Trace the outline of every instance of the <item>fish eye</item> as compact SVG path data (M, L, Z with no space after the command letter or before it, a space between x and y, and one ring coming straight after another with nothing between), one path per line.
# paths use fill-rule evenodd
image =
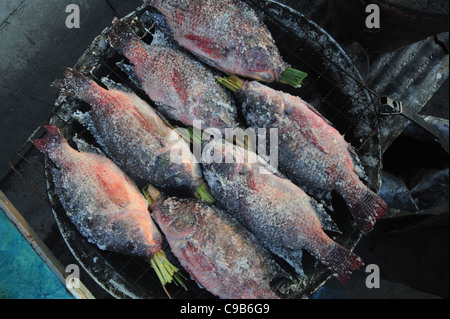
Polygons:
M245 175L248 173L246 171L242 170L240 170L239 173L239 175Z
M128 251L133 252L135 251L136 247L132 242L129 242L126 247Z

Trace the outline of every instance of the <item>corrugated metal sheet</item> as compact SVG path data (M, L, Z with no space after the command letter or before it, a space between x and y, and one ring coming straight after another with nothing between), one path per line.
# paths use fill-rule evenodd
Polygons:
M353 43L341 37L339 32L329 19L327 0L307 0L303 1L279 0L278 2L285 4L297 10L321 26L336 39L354 60L366 82L367 86L382 96L387 96L403 102L404 107L418 114L449 77L449 57L447 52L431 38L425 40L397 50L391 53L375 54L365 54ZM392 116L382 125L380 133L381 137L382 151L386 150L401 133L410 122L402 116ZM448 48L449 44L449 32L438 35L438 39Z

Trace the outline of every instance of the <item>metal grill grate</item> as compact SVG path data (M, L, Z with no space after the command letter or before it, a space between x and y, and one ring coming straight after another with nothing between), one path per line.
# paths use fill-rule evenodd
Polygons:
M310 74L300 89L281 87L284 91L300 96L318 109L356 148L360 154L370 153L379 160L378 153L377 131L383 121L377 114L379 96L363 84L355 69L333 41L306 18L272 2L246 1L261 14L264 22L271 32L285 60L293 66ZM40 126L10 160L11 168L37 193L51 205L54 215L62 234L73 254L83 265L86 270L108 291L114 296L120 298L140 297L145 298L162 298L166 297L154 272L146 262L140 259L100 250L81 236L68 219L55 195L49 171L52 163L33 146L32 140L42 137L44 129ZM154 106L145 94L137 88L117 63L127 63L127 60L106 45L101 34L74 67L101 83L100 78L106 78L131 88L142 98ZM67 138L77 136L95 145L95 141L86 128L70 117L74 110L88 111L90 106L78 101L66 101L57 99L51 119L47 122L55 123L62 128ZM149 7L143 6L125 18L135 31L145 42L150 43L155 24L148 14ZM297 291L290 297L296 297L314 292L329 278L329 274L313 259L304 261L305 273L308 266L318 274L302 291ZM180 287L170 286L168 290L174 298L214 298L206 290L202 289L193 281L187 279L188 293ZM336 240L348 248L354 248L361 235L349 221L345 220L339 224L344 235ZM175 265L181 268L179 263L165 243L164 249L170 261ZM373 174L368 173L368 182L376 186L378 182L377 166ZM310 28L307 38L297 30L298 25ZM189 279L188 275L183 269L183 274Z
M300 97L310 103L332 123L337 127L341 134L345 136L355 130L356 126L360 125L365 112L359 112L354 115L349 113L351 109L358 105L374 116L372 122L375 126L370 127L364 136L350 141L357 151L361 152L370 139L376 135L380 125L385 121L378 114L380 96L365 85L357 70L354 66L343 63L345 60L339 52L329 52L329 48L325 47L320 38L326 38L325 34L321 34L316 40L319 42L314 45L310 37L302 37L301 33L297 27L292 25L292 18L297 19L296 23L303 24L302 21L307 19L301 15L286 15L287 9L282 10L269 2L248 0L249 4L257 10L264 13L263 20L273 35L284 59L295 67L309 74L300 90L291 89L284 87L282 89ZM337 82L338 77L341 81Z

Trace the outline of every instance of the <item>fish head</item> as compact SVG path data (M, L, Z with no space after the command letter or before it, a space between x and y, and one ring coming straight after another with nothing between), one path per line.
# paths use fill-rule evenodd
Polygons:
M152 205L153 217L167 237L173 239L181 239L190 236L195 230L197 223L196 208L191 201L174 198L165 198L161 198Z
M216 90L205 92L199 99L199 105L207 105L212 107L206 108L196 108L196 117L200 119L204 122L206 127L213 127L222 130L226 128L231 128L235 127L238 121L237 118L236 108L230 92L226 91L224 87L216 87Z
M278 81L282 72L286 69L287 65L282 60L277 48L271 40L271 37L263 36L260 34L254 34L246 37L242 40L236 52L235 60L242 74L248 77L270 83L273 82Z
M154 171L154 180L158 180L161 186L176 188L191 192L203 182L201 168L199 164L195 160L186 142L180 138L179 142L173 144L163 149L157 157L155 163L155 167L159 168Z
M124 215L115 219L111 226L111 250L116 250L124 254L143 257L151 257L162 249L162 236L155 225L152 220L148 218L148 211L143 212L139 210L135 212L131 211Z
M213 141L204 141L202 145L203 149L202 156L202 164L204 168L205 174L212 174L223 183L233 183L240 180L242 178L246 178L253 175L253 169L252 164L257 162L258 160L256 153L247 150L239 146L226 141L214 139Z
M278 92L255 81L245 83L237 95L238 99L242 102L242 107L243 113L249 125L253 127L263 128L264 127L274 127L279 120L283 116L285 105L283 100Z

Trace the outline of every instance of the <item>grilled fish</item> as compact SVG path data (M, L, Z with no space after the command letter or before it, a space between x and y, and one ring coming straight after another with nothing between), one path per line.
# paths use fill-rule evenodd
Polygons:
M197 282L213 294L223 299L280 299L270 287L270 281L277 276L282 276L284 271L270 259L269 253L258 244L253 237L223 211L215 207L196 200L160 196L151 208L153 216L167 239L172 251L183 266Z
M295 86L299 85L306 75L305 73L292 69L282 58L276 45L268 29L258 18L253 9L241 1L237 0L171 0L167 1L157 0L144 0L163 14L175 40L183 47L189 50L203 61L224 72L267 82L282 81L283 77L298 76L293 82L285 81Z
M363 232L367 233L371 231L376 223L386 212L388 208L384 201L364 184L355 172L359 168L354 165L358 162L356 153L352 147L336 129L317 111L311 106L300 98L283 92L274 90L255 81L244 83L236 93L237 98L242 102L243 112L249 126L254 127L277 128L279 133L279 165L281 170L298 185L328 191L337 191L345 200L355 221Z
M83 236L96 245L101 249L141 257L149 261L161 250L162 236L153 222L148 211L148 203L135 185L125 173L108 158L97 154L77 151L69 145L57 127L53 125L45 126L48 133L45 137L34 141L35 146L42 152L48 155L57 168L52 170L53 179L57 194L68 216Z
M192 192L203 182L200 165L195 161L188 144L181 140L174 138L173 131L148 104L132 92L124 89L106 89L81 73L73 69L64 68L65 79L54 82L53 86L59 88L61 96L79 99L90 104L88 127L107 155L126 171L132 178L139 178L148 183L164 188L182 188Z
M212 71L207 68L188 54L169 46L157 45L158 44L147 45L133 32L127 23L116 18L113 22L113 30L106 36L107 42L134 64L134 70L144 91L159 106L158 110L169 118L183 123L188 126L194 126L194 120L202 121L202 125L206 127L217 128L223 131L226 128L233 128L238 126L237 113L232 96L222 87L218 84Z
M203 158L204 174L213 195L217 201L239 220L260 240L272 251L277 252L280 246L293 251L305 249L336 275L339 280L345 283L349 280L350 273L361 266L362 261L358 256L341 246L326 235L323 230L330 222L329 217L316 201L310 197L300 188L277 172L273 172L273 168L257 155L238 146L234 146L235 152L232 144L214 139L204 146L206 150L210 150L214 155L215 161L209 160L207 156ZM227 163L219 162L217 158L234 158L234 163Z

